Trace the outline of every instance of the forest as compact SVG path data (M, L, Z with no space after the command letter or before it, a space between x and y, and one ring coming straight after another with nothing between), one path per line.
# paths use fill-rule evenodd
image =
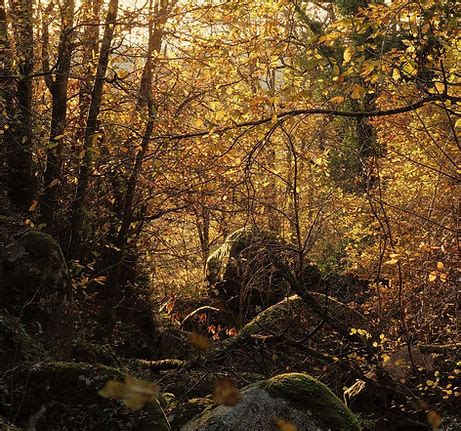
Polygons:
M461 430L461 79L460 2L451 0L0 0L0 430L10 431L254 431L354 431Z

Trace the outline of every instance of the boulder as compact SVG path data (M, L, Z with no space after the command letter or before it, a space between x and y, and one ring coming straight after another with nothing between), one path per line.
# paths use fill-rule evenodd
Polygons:
M234 406L217 405L206 409L182 427L180 431L230 431L243 430L266 431L283 429L281 424L293 424L298 431L340 430L344 431L361 429L359 421L337 397L323 384L306 374L302 373L290 373L276 376L267 380L246 387L241 391L242 399Z
M314 313L298 295L293 295L264 310L240 329L236 335L216 342L212 341L209 350L205 353L209 361L215 361L222 365L268 376L290 371L308 372L316 376L322 375L323 362L319 363L319 359L315 352L322 352L332 358L343 353L347 343L343 338L342 334L326 326L320 327L324 313ZM365 319L362 315L351 308L329 297L326 304L330 313L344 320L350 328L365 328ZM333 366L327 376L327 384L338 392L351 381L342 368L338 366ZM325 295L317 293L312 293L316 300L323 306L325 302ZM304 338L311 333L309 340L301 345L294 343ZM311 348L311 354L306 354L305 346Z
M5 311L0 311L0 369L6 370L24 361L37 361L45 359L47 355L41 344L29 335L19 320Z
M390 355L388 360L383 363L384 370L394 379L404 384L414 373L413 365L418 369L432 372L434 369L434 358L429 354L425 354L416 346L410 346L410 353L407 346L396 351Z
M211 397L202 397L200 398L193 398L180 402L174 404L172 411L168 417L170 420L171 425L174 430L178 430L185 424L193 418L201 413L205 408L209 407L212 403Z
M104 398L98 394L108 380L123 380L126 375L117 369L105 366L98 366L85 363L43 362L32 365L19 367L10 372L6 381L6 393L0 393L0 415L7 417L15 417L15 424L27 428L33 417L38 430L56 431L61 430L127 430L131 429L141 431L146 430L170 431L169 427L159 401L136 412L127 408L118 400Z
M107 366L116 367L120 366L120 361L108 345L102 345L95 342L88 341L81 339L77 339L72 344L72 360L75 362L83 362L107 365Z
M289 292L289 287L282 273L287 269L295 271L298 264L298 256L294 249L273 233L262 230L255 226L249 226L240 229L229 235L221 246L209 256L206 266L207 279L211 292L225 303L239 324L252 318L261 310L281 300ZM312 285L320 283L320 274L314 266L307 265L304 278L307 284Z
M23 321L31 327L35 327L38 333L43 334L43 340L53 350L69 353L72 336L72 288L65 260L58 244L51 236L39 231L29 231L18 238L10 242L0 252L0 303L13 314L20 316Z

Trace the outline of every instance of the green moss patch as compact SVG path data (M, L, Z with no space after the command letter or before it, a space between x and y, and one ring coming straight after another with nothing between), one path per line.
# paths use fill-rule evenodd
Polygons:
M31 337L27 332L19 320L5 311L0 311L0 368L7 369L11 366L23 361L35 361L42 360L48 356L40 343Z
M269 394L274 397L282 398L291 402L297 408L304 411L310 411L315 419L322 425L330 429L346 431L360 430L361 429L358 419L353 414L331 391L327 386L310 376L303 373L289 373L276 376L264 382L263 385Z

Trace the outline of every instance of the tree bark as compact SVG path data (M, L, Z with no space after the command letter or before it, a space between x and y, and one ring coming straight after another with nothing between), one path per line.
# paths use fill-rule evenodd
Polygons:
M98 118L101 106L103 87L107 70L118 10L118 0L110 0L107 13L104 32L96 75L91 95L91 101L87 118L84 139L84 155L80 169L77 188L75 198L72 205L71 228L71 234L68 252L70 258L75 259L79 257L84 219L85 206L91 171L93 147L97 138Z
M61 32L55 79L48 75L46 81L52 96L52 114L48 148L46 169L44 175L44 190L40 200L41 219L46 225L48 230L51 231L55 223L55 217L57 209L57 203L59 188L59 184L62 180L63 136L66 127L68 82L71 65L71 59L73 47L72 39L73 31L73 20L75 5L74 0L67 0L64 5L61 20ZM49 69L44 72L50 72Z
M120 288L123 264L130 235L130 228L133 221L134 204L137 187L145 155L149 147L156 117L156 108L152 95L153 75L153 52L160 52L164 32L163 28L167 20L170 9L176 4L176 0L169 1L157 0L154 5L152 0L149 3L148 45L146 62L144 66L140 87L139 100L137 106L138 111L146 107L147 119L139 150L136 154L131 174L128 180L123 207L121 225L117 235L116 242L117 250L112 250L110 260L112 268L109 276L108 285L109 291L108 300L104 303L103 321L107 323L106 334L111 336L116 317L114 306L122 297Z
M33 90L32 75L34 67L34 44L33 31L32 0L10 0L11 19L15 37L15 54L19 76L11 86L12 93L7 100L7 107L8 127L4 135L4 143L6 152L7 168L7 183L10 200L17 209L25 211L30 207L36 192L36 178L32 155L32 94ZM7 41L4 3L2 11L4 26L4 39Z

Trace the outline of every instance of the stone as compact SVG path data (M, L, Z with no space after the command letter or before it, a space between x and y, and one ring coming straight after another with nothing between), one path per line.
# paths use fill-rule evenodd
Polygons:
M222 245L209 256L206 267L207 279L211 292L225 303L239 324L249 320L262 310L276 303L289 293L289 286L285 279L284 274L287 269L296 272L296 266L299 265L298 256L294 249L272 232L265 231L255 226L249 226L240 229L230 234ZM306 265L304 281L309 285L320 283L320 272L313 265Z
M29 335L24 327L19 320L5 311L0 311L0 369L6 370L16 365L21 362L28 361L37 361L45 359L47 355L42 345L35 339Z
M294 425L298 431L313 431L332 430L353 431L361 429L359 421L355 415L322 383L304 373L290 373L276 376L269 379L246 387L241 391L242 397L241 401L234 406L226 406L222 405L209 407L182 427L180 431L236 431L241 430L264 431L279 430L280 423L288 423Z
M72 287L65 260L58 243L48 234L38 231L28 231L8 244L5 248L0 251L0 303L14 315L21 316L22 321L31 328L35 326L37 334L42 334L43 341L50 350L62 352L64 356L69 353L73 334L72 313Z

